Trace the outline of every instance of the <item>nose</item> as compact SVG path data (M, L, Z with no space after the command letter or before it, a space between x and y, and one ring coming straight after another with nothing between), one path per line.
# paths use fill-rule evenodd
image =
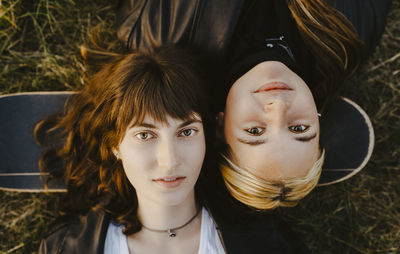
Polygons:
M273 114L276 116L283 116L286 112L289 106L289 103L288 103L284 100L278 97L279 98L274 98L264 102L264 112Z
M274 98L269 99L271 100L264 101L263 108L266 120L269 122L269 128L270 132L274 132L274 130L280 130L285 124L286 114L290 106L288 102L285 100L278 97Z
M168 171L170 171L176 169L179 163L176 144L175 144L173 140L169 139L165 139L160 142L157 151L157 158L158 166Z

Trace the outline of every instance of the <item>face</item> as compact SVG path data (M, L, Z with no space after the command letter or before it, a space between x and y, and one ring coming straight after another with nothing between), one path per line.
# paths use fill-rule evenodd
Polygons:
M282 63L274 61L267 61L259 64L254 67L235 82L228 93L224 118L224 132L225 138L232 151L232 160L240 167L247 168L256 175L267 180L280 180L305 176L319 157L319 121L316 106L310 90L301 78Z
M138 198L139 205L143 202L154 202L160 205L170 206L177 205L181 203L188 198L194 198L194 186L198 178L202 165L205 154L205 140L201 118L197 115L187 120L183 120L167 117L168 124L163 124L154 120L147 116L142 123L128 128L118 148L113 152L121 159L126 174L129 180L136 190Z

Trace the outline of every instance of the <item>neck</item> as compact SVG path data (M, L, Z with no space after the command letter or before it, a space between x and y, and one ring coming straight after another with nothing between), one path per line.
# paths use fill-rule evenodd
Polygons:
M127 237L128 247L130 252L145 253L176 253L178 249L180 253L197 253L199 248L201 231L201 217L199 213L189 224L185 225L196 214L197 210L193 191L186 199L178 204L160 204L152 201L146 198L142 198L138 192L138 217L144 226L153 230L147 229L143 227L140 231ZM170 233L164 232L154 232L154 230L166 230L180 227L184 225L186 226L173 231L175 236L171 237Z
M194 193L192 191L184 201L177 204L160 204L146 198L142 198L138 195L139 206L138 209L138 216L143 225L151 229L164 230L170 229L182 226L192 218L196 214L197 210Z

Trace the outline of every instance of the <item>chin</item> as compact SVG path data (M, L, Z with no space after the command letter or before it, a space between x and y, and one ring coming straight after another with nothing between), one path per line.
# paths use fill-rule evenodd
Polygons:
M189 197L190 199L190 192L178 192L180 191L176 192L167 193L162 197L158 197L152 200L156 203L162 206L176 206L182 204L188 200Z

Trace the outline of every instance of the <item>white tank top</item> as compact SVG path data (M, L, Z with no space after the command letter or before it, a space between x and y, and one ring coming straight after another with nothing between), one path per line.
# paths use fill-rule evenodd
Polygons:
M203 206L202 210L201 227L200 245L199 249L198 254L220 254L225 253L215 225L212 219L209 215L206 209ZM107 232L104 249L104 254L129 254L126 236L122 233L123 225L119 226L112 223L110 223Z

